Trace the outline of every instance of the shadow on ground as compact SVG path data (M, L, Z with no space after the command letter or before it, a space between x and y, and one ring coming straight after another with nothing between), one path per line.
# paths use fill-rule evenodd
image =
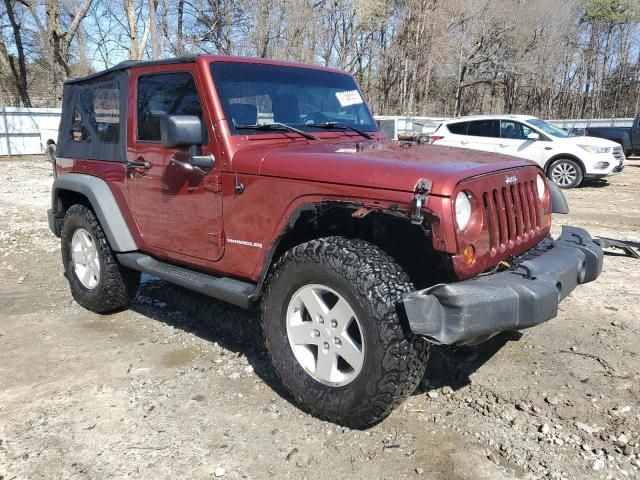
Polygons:
M184 331L210 342L215 343L239 356L244 356L253 368L255 373L271 388L282 397L290 401L291 397L281 385L271 364L264 345L260 328L258 309L246 310L192 291L143 274L142 281L135 301L131 304L130 309L148 317Z
M479 369L510 341L518 341L523 335L519 332L503 332L481 344L476 346L455 347L443 346L433 346L424 380L418 389L418 393L434 390L447 386L457 390L471 383L470 376Z
M290 402L291 397L279 381L267 355L260 329L258 309L245 310L169 283L144 275L136 301L131 305L131 309L148 317L197 336L209 342L216 342L222 347L239 355L245 356L257 375L276 393ZM424 380L417 389L416 394L449 386L455 390L459 389L470 383L470 376L480 368L490 359L509 341L517 341L522 335L517 332L504 332L477 346L456 348L444 346L433 346Z

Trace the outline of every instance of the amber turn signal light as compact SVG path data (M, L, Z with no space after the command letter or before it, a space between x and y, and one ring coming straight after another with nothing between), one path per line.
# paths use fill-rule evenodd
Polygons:
M475 261L476 255L475 248L471 245L469 245L464 249L463 256L466 266L471 266Z

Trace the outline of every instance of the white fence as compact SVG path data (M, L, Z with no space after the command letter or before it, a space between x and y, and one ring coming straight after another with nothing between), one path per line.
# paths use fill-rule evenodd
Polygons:
M51 139L57 141L59 122L60 122L61 108L32 108L4 107L0 106L0 155L14 155L37 154L44 152L47 140Z
M38 154L45 151L47 141L51 139L57 141L58 129L61 112L60 108L34 108L0 107L0 155L13 155ZM383 134L389 138L396 139L405 135L432 134L442 121L448 119L444 117L404 116L385 116L379 115L375 117ZM581 128L609 126L616 127L632 127L634 118L619 118L617 119L555 119L549 121L562 128Z
M561 128L578 128L601 127L633 127L634 118L611 118L609 119L559 119L549 120L549 122Z

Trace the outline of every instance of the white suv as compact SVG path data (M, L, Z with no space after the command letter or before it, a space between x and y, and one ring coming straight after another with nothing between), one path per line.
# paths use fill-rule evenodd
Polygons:
M443 122L431 136L431 142L440 145L452 146L505 154L533 160L543 168L549 178L562 188L572 188L578 186L586 178L602 178L622 171L624 164L624 154L620 145L608 140L592 137L573 137L563 130L535 117L519 115L488 115L483 116L465 117Z

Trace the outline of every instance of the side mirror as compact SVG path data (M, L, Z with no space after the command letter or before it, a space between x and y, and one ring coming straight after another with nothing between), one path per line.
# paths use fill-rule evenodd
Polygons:
M166 115L161 117L160 121L161 141L163 146L168 148L179 147L190 147L194 145L201 146L203 142L202 131L202 122L197 116L187 115Z
M160 120L161 141L163 146L168 148L183 147L189 147L189 162L192 166L197 167L205 171L211 170L216 162L212 154L202 155L200 148L203 143L203 126L199 117L192 115L164 115Z
M536 141L541 139L539 133L535 132L531 132L527 137L528 140Z

